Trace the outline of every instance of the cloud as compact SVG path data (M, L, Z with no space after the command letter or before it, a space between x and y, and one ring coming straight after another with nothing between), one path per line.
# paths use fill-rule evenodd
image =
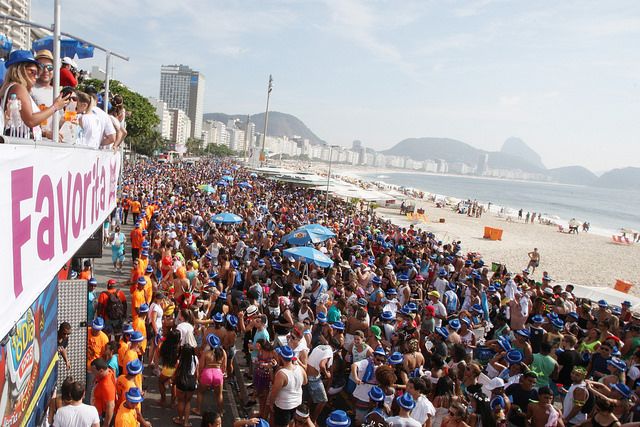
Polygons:
M499 0L476 0L468 2L466 4L453 10L454 15L461 18L471 17L477 15L490 5L495 3Z
M512 106L517 106L519 105L521 101L521 97L516 95L511 95L513 96L500 96L499 101L500 105L505 106L511 107Z

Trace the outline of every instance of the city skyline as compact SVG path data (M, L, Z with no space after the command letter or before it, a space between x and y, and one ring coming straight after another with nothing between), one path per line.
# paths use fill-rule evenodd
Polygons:
M98 3L90 16L79 0L64 0L62 22L64 30L122 51L132 57L131 62L113 61L115 77L146 96L157 96L159 84L157 70L162 64L186 64L208 76L203 112L254 113L264 110L268 74L275 75L272 109L296 115L326 142L348 146L354 138L377 150L383 150L406 138L428 136L458 139L485 150L498 150L507 137L518 136L541 155L549 168L577 164L596 171L626 166L640 166L637 118L640 113L640 85L637 79L640 55L634 43L640 31L640 4L628 0L604 4L596 1L530 4L486 0L457 3L405 1L400 9L395 2L322 1L299 4L289 1L229 3L149 1L143 0L131 4L120 1ZM39 22L52 21L52 7L45 0L32 0L32 19ZM102 56L81 63L88 70L94 64L105 65Z

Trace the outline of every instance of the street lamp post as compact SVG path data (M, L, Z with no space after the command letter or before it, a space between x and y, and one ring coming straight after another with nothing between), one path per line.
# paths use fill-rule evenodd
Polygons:
M327 179L326 191L325 202L325 215L329 216L328 215L328 204L330 180L331 175L332 155L332 149L338 146L330 145L329 148L329 163Z
M260 159L262 163L266 162L265 144L267 128L268 124L268 118L269 108L270 94L273 88L273 80L272 75L269 75L268 90L266 107L264 124L262 142L261 152Z

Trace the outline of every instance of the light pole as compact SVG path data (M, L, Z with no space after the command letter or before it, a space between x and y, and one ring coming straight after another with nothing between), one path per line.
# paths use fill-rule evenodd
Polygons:
M325 214L328 218L328 197L331 173L332 157L332 149L339 147L334 145L330 145L329 148L329 163L327 181L326 189L325 204Z
M261 163L264 163L266 161L265 144L268 121L270 94L273 88L273 80L272 75L269 75L268 88L265 116L263 132L262 144L260 158Z

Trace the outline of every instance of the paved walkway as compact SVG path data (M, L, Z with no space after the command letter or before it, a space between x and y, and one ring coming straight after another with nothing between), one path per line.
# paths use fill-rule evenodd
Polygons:
M149 369L145 367L143 385L146 392L142 408L143 415L155 426L173 426L172 417L177 415L177 408L162 408L158 403L160 396L158 388L158 379ZM116 273L111 262L111 247L103 247L103 257L93 261L94 274L99 283L95 293L98 294L106 289L106 281L111 278L121 282L128 280L131 264L130 251L128 243L132 225L123 225L122 230L127 237L127 249L126 258L122 273ZM235 394L227 380L224 387L224 409L223 426L231 427L238 414L243 415L242 410L236 403ZM209 391L205 396L203 402L203 411L215 410L213 393ZM194 426L199 426L201 422L201 417L192 414L190 421ZM130 304L130 294L128 288L120 288L125 294ZM195 395L192 401L192 408L196 404Z

